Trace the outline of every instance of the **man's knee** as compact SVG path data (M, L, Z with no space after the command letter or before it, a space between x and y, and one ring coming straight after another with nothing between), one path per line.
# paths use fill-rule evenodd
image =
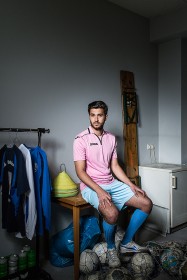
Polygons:
M106 223L112 224L116 224L118 219L119 214L119 210L118 212L117 208L113 208L113 209L110 210L112 211L106 211L108 212L103 215L105 220L108 222Z
M147 197L146 198L144 201L144 204L145 212L149 213L148 214L152 211L153 203L151 199Z
M149 205L150 207L150 212L151 212L153 207L153 203L151 199L149 199L150 203Z

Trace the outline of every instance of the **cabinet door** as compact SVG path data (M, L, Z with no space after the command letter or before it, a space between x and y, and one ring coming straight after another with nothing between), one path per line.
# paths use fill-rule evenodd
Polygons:
M178 172L174 172L172 173L171 182L171 228L172 228L187 222L187 171L182 171Z
M170 210L159 206L153 205L153 208L151 213L147 219L144 225L144 227L154 232L157 232L162 235L166 236L167 233L170 233Z
M170 173L164 170L156 169L158 168L153 168L139 167L139 173L141 180L141 188L146 191L147 195L150 197L153 202L153 204L162 207L169 209L170 207Z

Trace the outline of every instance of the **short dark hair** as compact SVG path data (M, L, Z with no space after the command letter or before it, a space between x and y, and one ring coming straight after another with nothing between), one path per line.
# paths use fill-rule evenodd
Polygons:
M100 108L104 109L104 112L106 116L108 112L108 106L102 101L95 101L91 103L88 105L88 112L90 115L90 110L92 109L96 109Z

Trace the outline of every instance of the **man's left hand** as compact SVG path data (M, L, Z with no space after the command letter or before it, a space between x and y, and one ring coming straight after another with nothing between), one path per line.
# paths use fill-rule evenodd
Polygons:
M134 184L133 183L130 187L133 192L134 192L137 197L138 197L139 193L140 193L144 196L146 196L146 192L141 189L139 188L141 187L139 187Z

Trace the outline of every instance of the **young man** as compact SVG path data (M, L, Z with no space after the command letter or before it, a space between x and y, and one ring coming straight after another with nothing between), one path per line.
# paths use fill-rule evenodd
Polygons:
M103 101L96 101L88 104L88 111L90 123L90 127L77 136L74 141L74 157L75 167L77 175L81 181L80 187L83 198L99 211L103 218L103 230L107 244L109 265L111 267L119 267L121 264L116 250L115 241L115 235L119 211L128 206L136 208L132 216L120 246L120 253L133 252L140 252L145 250L145 248L141 247L132 240L136 232L145 221L152 209L152 201L146 196L145 192L131 182L118 163L116 147L117 147L116 139L114 135L104 130L104 124L107 119L108 107ZM114 174L117 179L116 180L112 174Z

